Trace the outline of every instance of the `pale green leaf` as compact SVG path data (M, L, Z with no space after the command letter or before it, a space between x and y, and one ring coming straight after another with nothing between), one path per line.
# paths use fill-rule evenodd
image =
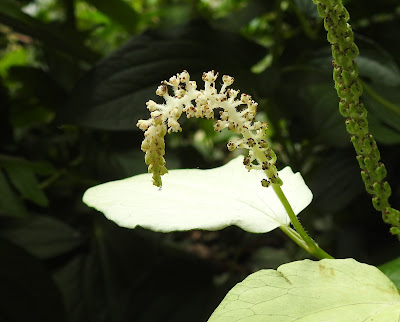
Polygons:
M210 318L208 322L230 322L239 321L243 322L270 321L325 321L361 321L399 321L400 315L400 296L394 284L382 273L376 267L357 262L353 259L325 259L320 261L303 260L282 265L276 270L261 270L247 277L243 282L239 283L229 292Z
M199 229L210 230L219 230L231 225L235 225L249 232L258 233L268 232L280 226L289 225L290 221L286 212L272 188L263 188L260 181L266 176L262 170L247 171L243 165L243 157L240 156L223 166L218 168L207 170L192 169L188 170L172 170L163 177L163 188L159 189L152 185L151 174L143 174L122 180L106 183L89 189L83 196L83 201L88 205L104 213L107 218L124 227L131 228L139 226L156 231L165 232ZM299 173L294 174L290 168L286 167L278 173L284 183L282 189L296 214L303 210L312 200L312 194Z

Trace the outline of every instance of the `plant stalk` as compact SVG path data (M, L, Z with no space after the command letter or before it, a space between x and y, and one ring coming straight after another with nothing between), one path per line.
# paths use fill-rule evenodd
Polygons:
M274 183L272 186L275 192L285 209L291 221L295 231L289 227L281 226L281 230L293 240L297 244L304 249L309 253L317 258L321 259L328 258L333 259L333 257L322 249L319 246L307 233L304 229L294 212L280 186Z

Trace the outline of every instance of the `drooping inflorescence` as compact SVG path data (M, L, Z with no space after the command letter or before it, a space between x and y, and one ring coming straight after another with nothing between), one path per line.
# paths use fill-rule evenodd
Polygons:
M324 20L324 26L327 31L327 38L331 45L333 59L332 63L333 67L333 76L337 93L340 99L339 108L340 113L346 118L345 124L347 130L351 136L351 141L356 151L358 160L361 170L361 175L365 185L366 191L372 195L372 201L375 209L382 212L383 220L392 226L390 231L400 237L400 211L390 207L388 199L391 194L391 189L389 183L384 180L386 176L386 169L384 164L380 160L380 154L375 139L369 132L368 127L367 112L360 98L362 94L363 90L358 78L358 71L357 64L355 60L359 53L358 48L354 42L354 35L351 27L348 23L349 17L349 13L343 5L341 0L312 0L317 6L319 14Z
M254 121L258 104L249 95L243 94L239 95L239 91L228 88L234 81L233 77L225 75L222 78L223 84L218 92L214 84L219 74L212 71L203 74L202 78L205 84L205 88L198 91L196 81L191 81L188 71L184 71L172 77L167 81L163 81L156 91L157 95L164 98L165 103L159 104L151 100L146 103L152 116L147 120L139 120L137 126L146 133L141 148L146 153L145 161L148 166L148 171L153 174L153 182L157 187L162 185L161 176L167 172L164 156L165 152L165 143L164 138L167 133L182 131L178 121L183 112L189 118L193 117L210 119L214 118L215 111L219 111L219 117L214 126L215 132L227 129L242 136L229 141L227 147L231 151L241 147L249 150L248 156L244 158L244 164L247 169L261 169L265 171L267 178L262 181L262 186L268 186L272 183L280 185L282 183L278 176L278 172L275 165L276 156L265 140L265 133L267 126L266 122ZM168 87L173 88L171 96Z

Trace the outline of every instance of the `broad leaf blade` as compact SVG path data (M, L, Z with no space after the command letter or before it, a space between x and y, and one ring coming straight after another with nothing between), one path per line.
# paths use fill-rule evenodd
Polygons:
M371 85L364 84L369 87L364 89L365 96L364 97L365 103L368 108L381 123L394 130L400 133L400 86L393 86Z
M83 239L79 232L60 221L46 216L33 216L23 220L10 222L2 227L0 231L0 236L22 247L31 254L42 259L46 259L64 255L82 245Z
M371 39L358 35L356 40L360 51L360 56L356 59L359 69L359 76L370 79L373 83L386 86L400 86L400 70L394 58L386 51Z
M202 72L214 69L222 73L230 74L245 84L248 80L250 67L265 55L265 49L237 35L213 29L202 21L195 21L185 25L164 31L149 31L133 39L102 61L85 76L74 90L70 99L59 117L59 122L74 123L90 127L113 130L131 130L136 128L135 124L139 118L149 118L145 103L150 99L156 99L155 91L161 81L168 78L185 69L189 72L194 79L199 79ZM236 85L241 86L239 81Z
M159 235L144 231L123 229L99 216L93 225L94 229L90 246L55 273L55 278L64 295L64 299L71 321L102 321L125 322L129 321L142 322L156 321L171 322L205 321L214 309L209 305L213 298L220 298L218 289L213 281L214 271L212 265L174 247L164 246L162 240Z
M197 229L208 230L219 230L231 225L235 225L249 232L256 233L263 233L271 231L280 226L287 226L291 223L287 213L272 187L264 188L260 183L265 176L264 170L257 170L247 171L243 165L243 157L239 156L222 167L207 170L191 169L170 170L163 178L164 185L161 190L152 184L151 174L147 173L121 180L113 181L93 187L86 191L82 199L87 205L104 213L107 218L126 228L134 228L138 226L155 231L164 232L181 231ZM283 182L282 189L295 214L299 213L312 201L312 194L299 173L293 173L289 166L278 172Z
M312 83L304 88L303 98L305 102L308 102L309 106L309 112L308 116L316 132L315 139L321 142L334 146L340 147L348 145L348 138L342 116L338 112L338 100L337 95L331 83Z
M31 162L20 158L4 155L0 155L0 165L5 171L10 181L19 193L25 198L41 206L48 206L48 200L42 189L40 187L36 174L52 174L55 170L51 165L45 162Z
M48 205L48 200L46 196L39 186L39 183L36 177L35 173L31 167L24 166L14 163L16 164L10 164L5 167L5 170L12 183L15 187L21 194L25 198L35 203L40 206L44 207Z
M276 270L262 270L249 276L242 282L236 285L228 294L212 315L208 322L261 321L338 321L338 317L342 321L397 321L400 314L400 296L396 288L390 280L375 267L360 263L352 259L342 259L336 260L327 259L317 262L306 260L290 263L281 266Z
M360 170L356 162L354 162L354 151L337 151L333 152L321 159L318 167L314 167L312 176L308 184L315 197L312 206L316 213L334 213L342 210L349 206L355 199L358 195L364 193L365 189L360 178Z

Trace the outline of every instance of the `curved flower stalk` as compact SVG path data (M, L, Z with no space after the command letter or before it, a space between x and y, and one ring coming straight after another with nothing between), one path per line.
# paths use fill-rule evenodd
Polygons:
M331 44L333 60L332 64L334 68L333 75L337 92L340 99L339 108L340 113L346 118L346 126L347 130L351 136L351 140L357 154L357 159L361 169L361 174L367 192L372 195L372 201L374 208L382 213L383 220L392 226L390 230L392 234L396 234L400 238L400 213L398 210L391 208L388 200L391 193L391 188L388 182L384 180L386 176L386 169L384 164L380 160L380 154L375 139L369 132L368 127L367 112L363 104L360 99L363 91L362 86L358 78L358 69L355 60L359 53L358 48L354 42L354 36L351 27L347 22L349 19L349 14L343 5L341 0L312 0L317 6L319 14L323 18L328 40Z
M198 91L196 82L190 80L188 71L183 71L167 81L163 81L156 91L157 95L164 98L165 104L159 104L151 100L147 102L147 107L151 113L151 117L147 120L139 120L137 126L146 133L141 149L146 153L145 161L148 166L148 172L153 174L153 184L159 187L163 184L160 177L168 172L165 166L165 143L164 138L167 133L182 131L178 121L183 112L187 117L208 118L214 118L215 111L219 111L220 118L215 122L214 129L221 132L225 128L242 136L229 141L227 146L230 151L243 147L249 151L247 156L242 160L246 170L260 170L266 177L261 179L262 187L267 188L271 186L276 196L291 222L295 230L288 225L278 225L287 235L301 247L317 258L333 258L322 250L306 232L297 218L294 210L281 188L283 182L279 176L275 163L277 155L269 148L265 139L267 124L263 122L254 121L258 105L248 94L241 94L239 99L239 91L227 88L235 81L233 77L225 75L221 78L223 82L219 92L214 85L219 74L212 71L203 74L202 78L205 84L205 88ZM186 228L191 229L201 228L196 225ZM234 212L232 207L224 211ZM238 182L235 189L242 184ZM172 88L172 96L168 87ZM226 181L225 177L219 180ZM207 187L213 186L210 182ZM176 205L171 207L176 210Z
M149 168L149 173L93 187L86 191L82 199L86 204L102 212L111 220L124 227L131 228L138 226L161 232L198 229L218 230L230 225L235 225L254 233L268 232L278 227L301 247L317 258L333 258L320 248L305 231L296 216L302 210L311 202L312 194L304 182L300 174L294 174L288 166L280 172L286 183L284 185L275 166L276 156L264 139L267 124L255 121L257 105L248 95L243 94L237 99L239 91L226 88L234 82L231 76L223 76L223 85L218 92L215 87L217 75L213 71L202 74L206 89L198 91L195 82L190 81L188 72L184 71L161 84L156 93L165 99L165 104L159 104L148 100L147 105L151 113L151 119L138 121L138 127L145 131L145 138L142 144L142 150L146 152L145 160ZM223 167L209 170L174 170L167 174L164 157L165 151L164 137L166 133L181 131L178 119L184 111L188 117L200 117L213 118L215 110L219 110L220 116L214 127L217 132L226 128L243 136L228 142L228 149L245 148L249 150L248 156L236 158ZM161 187L161 175L166 174L167 187L158 190L149 182L151 172L154 185ZM172 86L173 96L168 93L168 86ZM291 222L295 230L290 227ZM257 184L260 180L262 185Z
M153 182L157 187L162 185L161 176L167 173L164 156L165 152L164 136L168 133L182 131L178 121L183 112L187 117L206 118L210 119L214 118L214 111L218 110L221 118L215 122L214 129L218 132L226 128L233 132L240 134L242 137L228 142L228 149L232 151L237 148L249 149L249 153L243 162L247 169L263 169L267 177L260 181L265 188L271 184L281 185L282 181L278 178L278 172L275 165L276 156L265 140L266 123L255 121L255 117L258 104L249 95L243 94L239 95L239 91L227 88L234 82L234 78L225 74L222 78L223 84L218 92L214 84L219 74L212 71L203 74L202 78L205 84L204 90L198 90L196 81L191 81L187 70L170 78L168 82L164 80L155 93L165 99L165 104L158 104L151 100L147 102L147 107L151 113L150 119L138 121L137 126L146 133L141 149L146 153L145 159L149 173L153 173ZM168 86L172 88L173 95L169 94Z

